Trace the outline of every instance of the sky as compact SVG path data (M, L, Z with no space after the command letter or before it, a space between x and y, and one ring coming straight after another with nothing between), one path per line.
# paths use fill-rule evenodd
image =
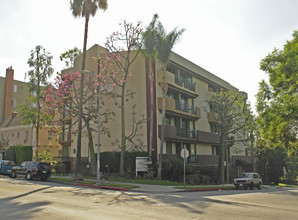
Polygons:
M145 28L149 24L155 12L159 15L160 20L168 32L177 27L186 29L178 43L174 46L173 51L201 67L221 78L240 90L248 93L248 99L253 106L255 105L255 97L262 79L268 80L267 74L259 70L260 61L276 48L281 49L287 40L291 40L293 31L298 29L298 0L292 0L158 0L143 1L139 0L108 0L109 5L107 11L98 11L96 15L90 18L87 47L89 48L96 44L103 46L107 37L115 31L121 30L119 23L124 20L135 23L140 20ZM82 50L85 18L74 18L70 10L69 0L7 0L1 2L0 11L0 76L5 77L6 68L12 66L14 70L14 79L26 82L25 73L29 71L28 61L31 51L38 45L42 45L53 57L53 67L56 73L65 68L65 64L59 59L59 55L72 48L77 47Z

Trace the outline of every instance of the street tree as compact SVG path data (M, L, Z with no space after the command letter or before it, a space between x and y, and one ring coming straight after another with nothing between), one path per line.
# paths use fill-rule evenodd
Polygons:
M65 62L66 67L68 68L73 67L75 58L80 55L82 54L81 50L76 47L73 47L75 48L69 50L65 52L60 55L60 60Z
M30 95L27 101L23 105L19 106L20 112L21 117L22 115L22 123L25 124L34 126L36 130L36 134L35 139L33 146L35 160L38 161L38 155L39 133L39 129L43 126L45 122L51 120L51 114L45 114L41 112L41 105L40 100L43 94L43 90L48 84L48 79L53 75L52 61L53 57L41 46L39 45L34 48L31 52L30 57L27 62L31 69L25 74L25 79L27 76L29 80L28 84Z
M87 43L88 35L88 30L89 20L90 16L95 16L96 13L98 9L102 9L104 11L107 9L108 5L107 0L70 0L70 8L72 12L72 14L76 17L85 17L85 25L84 36L82 66L81 71L85 70L86 52ZM80 95L78 122L77 148L76 155L76 162L75 177L81 176L80 172L81 158L81 136L82 124L82 120L83 108L82 110L83 102L83 91L84 79L84 75L81 75L81 84L79 96Z
M145 120L143 117L141 120L136 119L136 115L133 111L132 127L133 127L131 134L126 129L126 102L134 96L134 91L127 88L127 83L129 79L133 74L131 70L132 65L140 53L142 44L141 39L142 28L140 21L135 25L124 20L123 24L118 24L123 26L123 31L115 32L108 37L105 46L107 50L106 56L102 58L101 69L99 76L102 85L107 84L113 85L114 89L107 94L116 100L115 104L120 108L121 116L121 132L120 143L115 143L120 145L121 154L120 159L120 174L124 175L124 154L127 149L127 141L134 146L138 145L133 140L137 135L137 131Z
M260 69L266 72L269 77L269 84L263 80L259 85L259 92L257 95L257 111L259 115L258 122L262 126L261 135L271 147L282 146L288 150L292 155L297 155L298 146L297 142L298 132L298 83L297 85L298 77L298 31L294 31L292 41L287 41L282 50L278 50L276 49L260 62Z
M154 63L157 57L157 49L158 45L156 33L156 24L158 17L156 13L153 17L151 22L143 33L143 53L146 58L146 61L148 65L149 72L148 76L150 85L150 110L149 123L150 121L149 130L150 130L149 137L149 157L152 158L152 154L153 134L153 127L154 107L155 109L154 102L154 91L153 93L154 77L153 66L155 66Z
M208 114L213 114L213 118L217 127L220 142L218 150L219 150L219 163L218 167L219 171L219 181L224 184L224 175L225 171L224 166L224 162L226 159L226 173L227 175L226 180L229 181L229 169L227 157L228 157L228 147L231 138L230 135L236 136L236 139L242 139L246 136L241 132L246 130L247 123L250 117L250 108L246 101L246 97L242 96L239 92L221 89L218 93L214 93L208 101L210 108L210 113Z
M80 96L79 94L81 86L80 79L83 75L78 72L74 73L70 72L57 77L54 84L48 87L48 88L43 95L43 112L52 112L54 111L63 113L55 120L51 122L54 130L61 129L68 123L68 126L73 128L78 123ZM88 146L91 162L91 171L94 176L97 170L96 155L94 151L94 145L93 136L95 132L98 132L98 83L98 79L95 74L91 73L85 76L83 95L83 112L82 117L84 124L81 131L81 135L88 138ZM105 111L101 110L100 130L100 134L110 135L110 130L106 125L115 113L106 107ZM79 131L73 130L72 132L78 135ZM102 109L103 105L103 101L100 106Z
M166 74L166 68L170 58L170 54L174 46L181 37L181 36L185 30L184 28L180 30L176 28L174 28L171 32L167 33L166 33L165 29L160 21L158 21L154 32L156 33L157 47L156 46L157 52L157 59L161 62L162 66L162 80L161 84L162 92L162 122L161 139L159 156L158 173L158 179L161 179L162 173L162 158L163 150L164 138L165 116L165 103L167 91ZM153 19L155 23L154 19L158 19L158 18L157 14Z
M291 161L297 161L298 155L298 143L297 139L298 135L298 84L298 32L296 29L293 33L293 38L291 41L287 41L282 50L275 49L264 58L260 63L260 69L269 75L269 82L261 81L259 85L259 91L257 95L257 106L256 104L258 115L257 122L260 129L261 136L264 142L264 147L269 148L265 150L270 154L283 151L279 148L283 148L286 153L287 151L286 167L293 176L297 176L297 163ZM279 179L282 175L282 172L279 172Z

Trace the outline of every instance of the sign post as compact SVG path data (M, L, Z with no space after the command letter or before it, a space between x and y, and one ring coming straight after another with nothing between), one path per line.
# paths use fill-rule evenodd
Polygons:
M185 173L186 161L186 157L187 159L189 155L189 151L186 149L185 148L185 144L183 148L181 151L181 156L184 160L184 189L185 187Z

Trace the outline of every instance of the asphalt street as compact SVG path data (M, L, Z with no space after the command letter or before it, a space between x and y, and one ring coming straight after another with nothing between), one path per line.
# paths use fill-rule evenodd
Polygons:
M298 213L298 189L290 188L277 189L275 188L270 188L259 190L231 190L199 192L159 192L149 193L114 191L108 190L90 188L82 186L73 186L50 182L30 181L20 179L0 178L0 219L113 219L179 219L285 219L297 219Z

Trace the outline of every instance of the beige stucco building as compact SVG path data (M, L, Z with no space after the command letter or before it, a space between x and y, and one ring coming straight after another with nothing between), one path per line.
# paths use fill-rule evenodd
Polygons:
M182 148L187 148L190 154L187 160L193 167L202 173L211 174L217 171L218 159L217 149L219 145L219 138L217 134L215 123L216 113L211 111L208 102L212 94L220 89L224 89L236 91L247 98L247 93L239 91L239 90L220 78L172 51L166 74L166 81L168 88L166 102L166 118L164 150L164 157L177 157L181 158L180 153ZM126 130L129 132L132 126L132 106L136 104L136 110L138 114L150 119L150 86L148 74L148 64L143 56L139 55L131 67L132 75L127 82L127 87L135 93L134 98L126 102ZM158 156L160 143L162 114L161 116L162 93L160 84L161 80L161 65L157 60L154 64L154 80L153 89L154 93L153 98L155 104L153 122L153 159L156 163ZM104 104L103 109L110 109L115 112L115 116L114 120L108 122L108 126L111 131L111 136L101 135L101 151L115 151L119 150L119 146L112 144L116 139L120 140L120 109L114 105L115 101L103 94ZM248 152L248 146L239 142L235 142L229 145L229 165L233 168L232 175L239 175L244 169L248 169L251 165L251 158ZM86 70L95 74L99 72L98 66L93 57L104 58L105 49L97 44L87 50L86 61ZM64 150L74 163L76 154L77 138L74 134L64 145ZM148 150L150 132L148 120L138 132L142 144L140 144L144 150ZM82 56L79 56L75 61L73 68L63 70L62 73L81 71ZM82 149L81 156L87 158L89 155L87 138L82 137ZM94 133L95 153L97 142L97 133ZM115 86L112 90L118 90Z
M11 146L23 145L29 146L33 146L36 130L30 125L24 125L21 123L22 119L17 113L18 109L18 105L24 104L27 99L29 95L29 90L27 85L25 82L14 80L14 70L10 67L6 69L6 77L0 77L0 154L2 158L5 158L5 151ZM52 130L45 127L39 131L39 136L38 153L48 150L56 156L58 160L62 153L62 149L59 143L59 134L60 133L56 134L50 131Z

